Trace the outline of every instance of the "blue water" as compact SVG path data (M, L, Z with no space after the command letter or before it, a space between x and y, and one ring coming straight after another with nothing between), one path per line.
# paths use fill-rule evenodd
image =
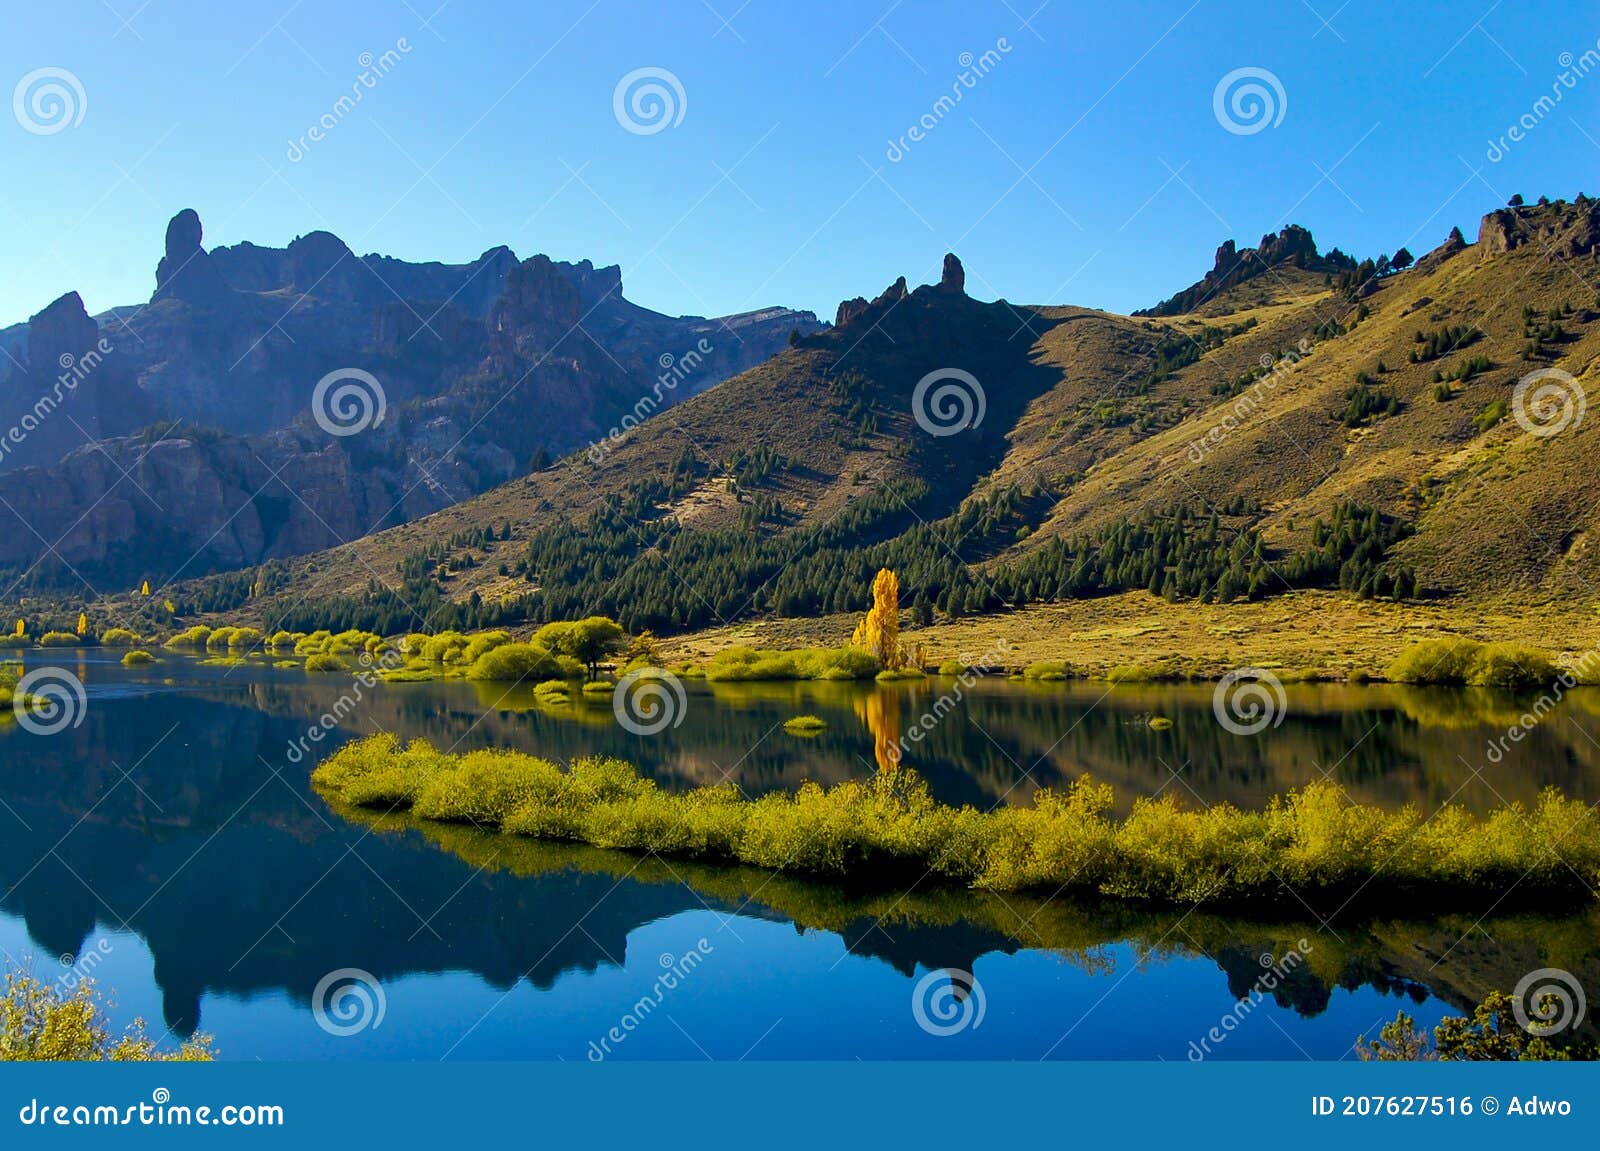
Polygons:
M974 897L886 905L757 873L728 875L608 853L564 851L466 831L442 843L416 829L371 827L340 817L309 788L309 761L289 764L284 750L327 705L330 688L294 672L240 671L173 662L136 676L95 653L69 663L89 686L83 722L51 736L0 728L0 945L7 961L51 980L86 972L114 999L109 1014L118 1027L143 1017L168 1046L197 1029L213 1036L224 1059L586 1060L891 1059L1339 1059L1403 1008L1427 1027L1546 962L1549 950L1593 980L1600 946L1594 920L1541 919L1494 897L1450 917L1321 925L1305 914L1254 923L1205 914ZM636 739L604 723L482 705L467 684L379 687L316 754L373 727L455 741L603 747ZM823 778L871 770L872 737L847 696L828 714L833 743L777 746L744 782L753 789L789 785L789 770ZM679 741L654 767L669 782L729 765L745 724L766 730L780 694L698 698L701 749ZM984 728L1019 746L1081 722L1082 700L1000 691L982 700ZM313 1009L319 982L344 969L372 979L348 1022ZM1273 759L1214 764L1211 787L1233 775L1243 791L1279 778ZM1121 723L1105 729L1102 758L1133 760L1149 729ZM1256 995L1265 971L1302 937L1311 947L1270 993ZM1303 739L1350 720L1310 711L1298 719ZM944 790L992 791L997 780L978 770ZM1430 738L1396 720L1387 744ZM1034 764L1039 773L1070 774L1070 764ZM695 955L666 989L660 979ZM1251 783L1250 762L1271 772Z

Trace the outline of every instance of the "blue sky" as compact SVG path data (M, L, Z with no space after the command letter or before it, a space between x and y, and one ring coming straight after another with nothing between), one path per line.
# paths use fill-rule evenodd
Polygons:
M778 303L831 314L840 298L876 292L898 275L926 282L950 247L964 259L972 295L1126 310L1151 303L1198 277L1223 238L1249 243L1291 220L1355 254L1427 249L1511 195L1594 193L1600 153L1600 67L1576 80L1555 109L1535 111L1570 60L1597 46L1600 12L1590 3L1394 2L1315 0L1081 3L1004 0L865 2L504 0L265 0L64 0L6 7L0 62L4 91L42 67L68 70L84 95L69 127L0 114L0 325L20 321L66 290L79 289L91 311L148 298L167 218L184 206L201 212L208 246L248 240L275 245L324 227L361 252L461 262L501 242L526 255L621 264L628 297L663 312L713 314ZM613 109L618 81L638 68L666 69L682 87L681 118L650 135L627 131ZM1242 67L1271 72L1283 94L1259 132L1228 131L1213 109L1218 81ZM322 138L291 161L291 146L360 83L363 52L397 59ZM994 51L954 109L934 110L972 60ZM1536 122L1494 162L1488 146L1527 114ZM892 161L886 153L926 113L935 125Z

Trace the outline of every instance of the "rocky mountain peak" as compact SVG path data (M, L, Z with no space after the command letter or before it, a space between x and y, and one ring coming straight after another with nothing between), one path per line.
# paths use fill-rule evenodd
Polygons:
M166 230L164 255L158 264L156 275L157 287L153 299L176 298L199 304L215 303L224 298L228 290L202 246L203 228L197 212L191 208L185 208L172 218Z
M947 253L944 258L941 277L938 286L941 290L954 293L964 294L965 288L965 273L961 261L952 253Z

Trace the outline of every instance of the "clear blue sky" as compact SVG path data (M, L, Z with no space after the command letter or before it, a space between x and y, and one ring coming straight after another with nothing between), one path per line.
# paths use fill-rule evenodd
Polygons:
M771 303L810 308L829 318L841 297L874 293L898 275L930 280L948 247L964 258L972 294L1035 303L1073 302L1124 310L1151 303L1199 276L1224 237L1250 243L1290 219L1356 254L1429 247L1508 197L1600 192L1600 67L1581 79L1547 115L1532 111L1572 57L1596 47L1600 14L1593 4L1310 0L1078 3L1032 0L794 2L725 0L339 0L62 0L6 6L0 50L0 90L44 66L70 70L86 94L81 122L49 135L26 132L14 115L0 114L0 325L16 322L71 288L95 311L148 298L167 218L186 205L201 212L208 246L246 240L275 245L324 227L358 251L461 262L501 242L526 255L622 264L627 296L662 312L717 314ZM624 131L612 109L617 81L641 66L669 69L686 93L681 122L649 136ZM1251 135L1226 131L1213 111L1213 91L1226 73L1245 67L1270 70L1285 92L1282 120ZM297 163L287 150L359 80L361 53L380 55L403 38L411 50ZM963 52L979 56L1004 38L1010 49L941 117L934 103L957 83ZM1489 142L1530 112L1540 121L1496 163L1486 158ZM885 151L927 112L939 122L896 163Z

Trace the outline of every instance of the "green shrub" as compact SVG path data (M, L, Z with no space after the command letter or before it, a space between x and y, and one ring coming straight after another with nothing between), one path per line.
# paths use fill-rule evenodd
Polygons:
M342 672L350 670L349 666L340 656L324 653L310 655L305 661L304 668L307 672L321 673L328 672Z
M61 980L47 983L8 965L0 998L0 1061L118 1062L169 1061L209 1061L215 1057L211 1039L201 1034L185 1041L175 1051L161 1052L138 1020L123 1034L114 1033L92 980L81 981L68 991Z
M1063 661L1041 661L1028 665L1023 672L1023 678L1028 681L1043 682L1058 682L1071 678L1072 672L1070 665Z
M1385 675L1391 681L1401 683L1450 685L1465 685L1471 682L1472 669L1482 649L1482 645L1470 639L1441 639L1422 641L1407 649L1389 665Z
M467 673L468 679L501 682L527 682L555 679L564 675L562 666L555 656L543 648L528 643L504 643L487 650L474 661Z
M154 662L154 657L148 651L140 650L129 650L122 658L122 665L130 667L147 665Z
M177 650L186 650L201 649L205 647L211 634L211 627L197 624L181 631L169 638L163 646L168 649Z
M294 654L301 656L324 654L327 644L332 638L331 631L325 629L315 631L304 636L295 643Z
M1394 811L1353 803L1338 785L1320 780L1251 812L1224 805L1190 811L1173 796L1137 799L1127 817L1116 818L1113 789L1083 777L1063 790L1041 789L1028 806L1002 806L988 812L937 803L917 774L904 767L826 788L808 782L794 794L773 793L750 801L726 785L672 795L619 760L579 760L565 770L514 751L443 755L419 741L404 747L386 733L345 745L317 767L312 780L332 800L474 823L517 834L840 878L924 876L992 891L1075 890L1120 898L1192 904L1282 900L1284 892L1358 892L1368 887L1413 899L1428 889L1545 891L1584 898L1600 880L1600 812L1548 789L1532 808L1514 804L1481 817L1450 804L1425 816L1413 806Z
M460 662L471 667L486 653L498 647L511 642L511 636L506 631L491 631L474 634L466 645L460 658Z
M1484 645L1468 639L1425 640L1406 650L1387 669L1387 679L1401 683L1487 687L1505 690L1527 690L1551 685L1560 673L1553 662L1541 652L1519 645L1503 643Z
M43 647L72 647L81 646L85 643L85 639L71 632L51 631L40 637L39 644Z
M423 642L418 656L425 662L437 664L458 663L468 644L468 637L457 631L446 631L430 637Z
M825 721L816 715L804 714L792 717L784 722L784 728L792 734L801 735L815 735L826 729L827 725Z
M129 629L114 627L105 631L100 637L100 645L110 647L133 647L141 642L139 635Z
M1530 648L1508 643L1498 643L1484 646L1473 666L1471 683L1480 686L1510 690L1524 690L1549 687L1560 673L1551 660L1542 653Z

